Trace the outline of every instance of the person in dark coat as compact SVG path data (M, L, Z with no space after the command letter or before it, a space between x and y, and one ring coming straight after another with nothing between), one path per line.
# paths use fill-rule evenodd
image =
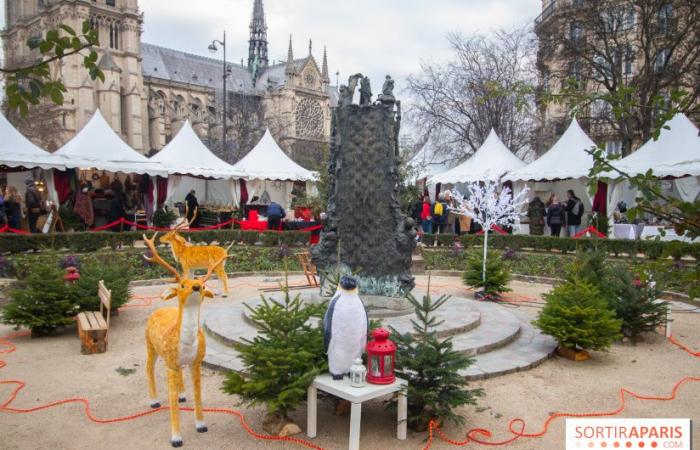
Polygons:
M192 222L190 226L192 228L198 228L200 223L199 217L200 217L199 210L198 212L199 204L196 196L196 192L193 188L188 194L185 199L186 207L187 205L187 216L186 218L188 222Z
M43 211L41 194L39 192L33 179L30 177L25 180L26 189L25 196L25 204L29 228L31 233L39 233L37 226L37 222Z
M573 237L581 231L582 218L584 211L584 207L581 199L576 196L573 190L567 190L567 201L565 207L567 221L567 225L569 237Z
M22 216L21 209L21 204L22 200L17 190L14 186L8 186L5 188L4 205L5 215L7 219L7 224L10 228L17 229L21 229L21 220Z
M550 199L548 203L547 214L546 218L547 224L550 228L552 236L556 237L560 237L561 229L565 221L565 213L564 209L556 196L553 195Z
M267 210L268 226L268 230L281 230L281 221L286 215L285 210L276 202L272 201L268 206Z
M527 214L529 220L530 234L540 236L544 234L544 224L545 222L544 217L546 213L545 205L537 195L529 204Z
M110 201L110 206L108 214L108 223L112 223L126 217L126 209L125 207L126 201L125 197L123 193L116 193ZM123 225L111 227L111 231L116 232L123 231Z

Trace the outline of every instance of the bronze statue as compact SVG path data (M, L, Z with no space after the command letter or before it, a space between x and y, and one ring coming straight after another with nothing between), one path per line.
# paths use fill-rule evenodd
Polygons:
M361 79L360 98L360 106L366 106L371 104L371 100L372 94L370 82L369 78L365 76Z
M356 87L357 87L358 81L362 79L363 75L358 73L349 77L348 84L347 86L343 85L340 86L339 91L340 95L339 100L339 106L347 106L352 104L353 99Z
M382 90L382 94L378 98L379 101L385 103L395 103L395 98L393 94L394 86L395 88L395 83L391 76L387 74Z

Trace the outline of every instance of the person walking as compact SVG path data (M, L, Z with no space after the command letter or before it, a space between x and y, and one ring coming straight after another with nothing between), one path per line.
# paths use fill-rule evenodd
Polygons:
M569 237L575 237L581 230L582 217L584 212L584 207L581 199L576 196L573 190L567 190L567 201L565 205L568 233Z
M17 229L21 229L21 221L22 215L21 208L22 200L17 189L13 186L8 186L5 188L4 203L4 208L7 219L7 224L10 228Z
M430 199L429 196L425 195L422 201L422 208L420 217L421 221L421 225L424 233L428 234L432 234L432 220Z
M268 226L268 230L274 230L276 231L281 230L281 223L282 219L286 216L286 212L277 202L271 201L267 209Z
M444 234L447 226L447 220L449 212L449 208L445 200L445 193L440 193L437 200L433 206L432 210L433 232L435 234Z
M41 195L35 185L34 179L30 177L25 180L26 189L25 196L25 204L29 228L31 233L39 233L37 226L38 219L42 213L42 200Z
M548 206L546 216L546 220L547 224L550 228L551 232L551 236L560 237L561 230L562 226L565 221L565 213L564 209L556 196L552 194L552 196L548 202Z

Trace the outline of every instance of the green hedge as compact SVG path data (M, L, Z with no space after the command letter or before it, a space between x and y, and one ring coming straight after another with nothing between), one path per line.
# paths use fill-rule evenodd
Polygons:
M574 253L579 249L584 249L596 247L607 252L608 254L617 256L626 255L631 257L644 256L650 259L656 259L662 257L671 257L678 260L684 257L692 257L700 260L700 244L675 241L668 242L652 240L643 241L637 240L616 240L591 238L579 239L559 238L548 236L512 235L489 234L489 247L498 249L528 250L538 252L547 252L556 251L562 253ZM424 236L423 241L427 246L450 247L458 240L465 248L483 245L483 236L473 235L463 235L459 237L452 235L428 235Z
M116 249L123 247L133 247L136 241L142 240L143 232L79 232L75 233L60 233L25 235L13 234L0 234L0 254L10 253L11 254L30 251L45 251L66 250L81 253L92 252L106 248ZM232 242L241 242L247 245L253 245L261 242L261 246L276 246L281 243L288 245L304 245L308 243L310 236L310 232L269 232L235 230L219 230L188 232L181 233L192 242L198 244L203 243L210 244L214 242L227 245ZM153 232L147 232L147 236L151 236Z

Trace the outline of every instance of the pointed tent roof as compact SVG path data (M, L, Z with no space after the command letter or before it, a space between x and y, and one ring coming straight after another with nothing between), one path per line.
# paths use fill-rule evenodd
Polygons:
M588 178L589 172L593 165L593 157L587 151L596 145L581 128L575 117L566 131L550 150L530 164L522 168L506 174L504 179L510 181L550 181Z
M451 156L437 155L433 150L432 144L428 140L422 147L414 157L409 161L408 165L415 170L415 179L409 180L414 182L426 178L430 178L434 176L445 172L455 167L455 160Z
M300 166L287 156L275 141L268 129L259 143L246 156L233 166L233 169L242 174L244 178L253 179L270 180L315 181L318 177L318 173L306 169Z
M98 109L77 135L54 154L62 158L66 166L70 168L91 168L113 172L118 172L166 176L167 172L161 164L150 160L133 149L121 139L105 120Z
M474 155L458 166L452 169L434 176L430 179L432 183L460 183L482 181L489 177L494 178L499 178L505 173L525 167L527 165L511 152L505 145L498 136L493 128L487 138Z
M61 158L45 151L31 142L10 123L4 115L0 114L0 135L2 138L0 145L0 164L11 168L22 167L29 169L37 167L44 169L56 168L64 170L65 166Z
M669 129L663 128L657 140L651 139L636 151L630 155L612 164L617 168L633 176L646 173L649 169L653 170L654 176L659 178L670 177L700 176L700 138L697 127L683 114L677 114L666 125ZM614 178L618 174L608 173L607 176Z
M201 177L221 179L240 178L242 175L234 170L233 166L224 161L211 152L204 144L196 134L188 120L182 127L176 136L162 149L149 160L160 163L170 174L188 175Z

